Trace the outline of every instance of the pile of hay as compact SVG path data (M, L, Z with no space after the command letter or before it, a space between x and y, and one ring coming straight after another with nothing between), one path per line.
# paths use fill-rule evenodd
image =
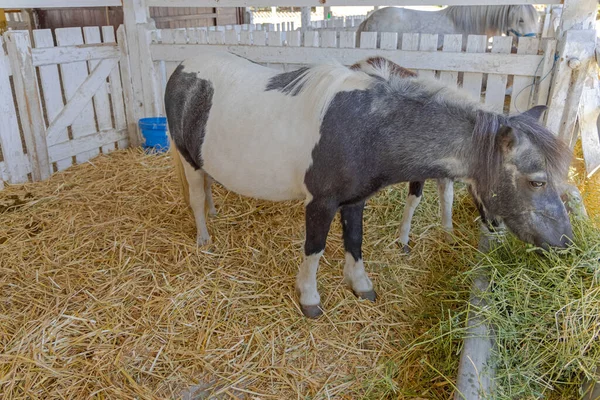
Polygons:
M416 244L410 256L403 255L395 241L406 194L406 184L386 189L370 201L365 212L364 250L366 266L379 295L377 304L357 299L342 283L343 249L339 219L334 220L317 280L326 314L314 322L301 316L293 283L301 259L304 227L301 202L273 203L243 198L215 186L215 201L219 214L208 221L214 245L197 249L193 217L185 205L168 155L147 155L139 150L125 150L98 157L91 162L54 175L46 182L9 187L0 193L0 392L3 398L80 398L159 399L214 395L218 398L342 398L449 399L453 394L471 269L478 262L476 212L464 190L458 189L455 201L456 245L446 245L439 227L438 204L433 182L426 185L425 197L415 216L412 236ZM582 328L571 308L565 308L561 320ZM571 368L589 365L574 347ZM509 276L498 266L496 295L502 293L499 276ZM577 344L589 331L579 332Z

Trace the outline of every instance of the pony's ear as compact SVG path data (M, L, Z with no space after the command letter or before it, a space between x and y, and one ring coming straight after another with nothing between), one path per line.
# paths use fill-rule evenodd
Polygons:
M548 108L547 106L543 105L537 105L539 106L535 106L528 110L524 112L523 111L523 115L529 116L529 117L534 119L539 122L541 117L543 114Z
M510 152L518 145L519 139L514 129L507 126L500 127L497 137L497 142L500 148L504 154L508 154Z

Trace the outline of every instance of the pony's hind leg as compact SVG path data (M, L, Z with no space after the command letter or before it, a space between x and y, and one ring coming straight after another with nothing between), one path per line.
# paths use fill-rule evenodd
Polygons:
M206 175L204 171L200 169L196 170L186 161L182 160L186 178L189 188L189 196L190 206L193 212L196 224L197 232L197 243L199 247L210 243L210 236L207 229L205 211L206 198L205 189L205 179Z
M441 223L445 233L446 240L451 244L454 240L453 233L452 210L454 193L453 180L443 178L445 179L438 179L437 181L439 197L441 218Z
M327 237L331 223L334 217L338 207L330 201L325 200L317 201L314 198L306 207L305 223L306 225L306 237L304 249L304 260L299 269L296 279L296 289L299 293L301 310L306 317L312 318L316 318L322 314L320 300L320 296L317 289L317 281L316 279L319 261L324 251Z
M410 233L412 219L415 211L422 198L422 193L424 182L422 181L409 182L409 194L407 198L399 231L399 240L402 246L404 252L409 253L411 248L408 246L409 240L409 231Z
M343 272L344 277L344 281L353 291L357 297L374 301L376 300L376 293L373 288L373 284L367 275L365 271L362 255L363 217L363 213L365 201L356 204L343 206L340 211L345 252L345 264Z
M215 216L217 213L214 203L212 192L211 188L214 181L208 174L204 173L204 188L206 199L206 205L208 209L208 214L211 216Z

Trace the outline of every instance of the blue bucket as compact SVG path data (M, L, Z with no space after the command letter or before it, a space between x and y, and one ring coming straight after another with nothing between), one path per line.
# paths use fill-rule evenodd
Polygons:
M168 150L169 144L166 131L167 131L167 122L166 117L152 117L150 118L143 118L138 121L138 125L145 140L143 147L147 150L159 152L164 152Z

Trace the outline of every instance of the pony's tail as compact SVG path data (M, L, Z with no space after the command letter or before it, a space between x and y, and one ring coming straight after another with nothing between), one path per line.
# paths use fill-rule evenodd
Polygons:
M180 184L180 188L182 192L185 202L188 207L190 206L189 191L189 185L185 173L180 155L169 135L170 146L169 147L169 151L173 160L177 176L179 180Z

